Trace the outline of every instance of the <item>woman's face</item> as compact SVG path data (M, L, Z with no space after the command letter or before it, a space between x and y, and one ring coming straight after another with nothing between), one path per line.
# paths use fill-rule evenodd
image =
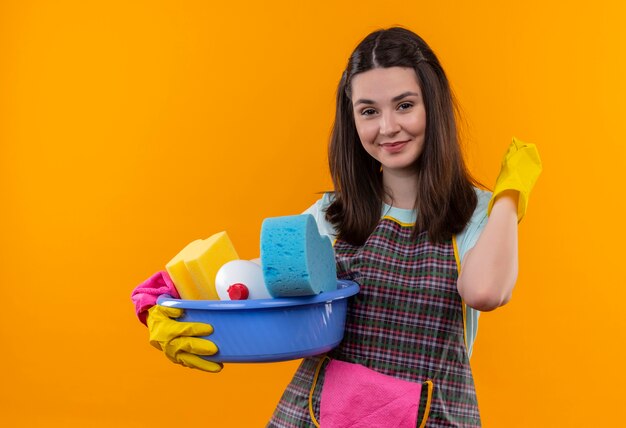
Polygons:
M381 163L383 171L414 174L412 166L422 153L426 126L426 113L421 91L413 68L391 67L389 68L376 68L354 75L351 82L353 110L356 128L363 147L370 155Z

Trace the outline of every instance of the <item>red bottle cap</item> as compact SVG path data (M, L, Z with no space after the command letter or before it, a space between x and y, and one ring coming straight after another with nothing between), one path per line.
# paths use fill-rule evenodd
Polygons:
M248 299L249 295L249 291L246 285L239 283L235 283L230 286L227 290L227 292L231 300L244 300Z

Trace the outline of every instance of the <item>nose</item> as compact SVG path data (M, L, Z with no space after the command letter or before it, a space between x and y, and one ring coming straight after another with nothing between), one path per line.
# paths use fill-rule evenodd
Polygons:
M399 123L393 112L385 112L380 117L380 134L386 136L392 136L398 133L401 128Z

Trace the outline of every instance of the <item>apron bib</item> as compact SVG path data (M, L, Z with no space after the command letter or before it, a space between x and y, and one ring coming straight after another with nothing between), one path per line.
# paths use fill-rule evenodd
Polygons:
M424 231L415 242L411 239L412 225L402 224L389 217L384 217L363 246L354 246L338 239L334 246L339 278L353 280L359 283L361 291L349 301L344 338L340 345L328 354L331 359L356 364L397 379L420 384L432 381L432 393L426 427L480 427L480 420L472 375L465 345L464 306L456 287L458 272L452 241L436 244L429 242ZM273 427L314 427L313 418L319 420L321 392L323 388L326 363L320 360L325 356L304 359L284 394L268 426ZM422 393L419 400L418 421L427 410L427 396Z

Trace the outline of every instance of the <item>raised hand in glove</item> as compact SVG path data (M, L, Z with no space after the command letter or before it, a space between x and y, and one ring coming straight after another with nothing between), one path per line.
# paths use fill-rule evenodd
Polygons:
M172 318L179 318L183 313L182 309L155 305L148 310L147 324L149 331L150 344L163 351L170 360L184 366L215 373L221 371L222 365L218 363L208 361L200 357L200 355L214 355L218 350L214 343L198 336L207 336L213 333L213 326L203 323L180 322Z
M502 161L501 169L494 189L493 194L488 206L488 214L490 214L494 203L497 197L503 192L507 190L514 190L519 192L518 207L518 223L524 217L527 207L529 195L534 185L542 170L541 160L535 145L522 142L514 137Z

